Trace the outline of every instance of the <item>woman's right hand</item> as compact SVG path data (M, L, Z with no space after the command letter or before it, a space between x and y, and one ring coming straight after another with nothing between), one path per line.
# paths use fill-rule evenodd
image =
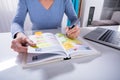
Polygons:
M33 41L32 41L26 36L22 33L21 34L20 32L16 34L16 38L12 40L11 48L15 51L19 53L27 53L27 45L34 46L37 44L33 43Z

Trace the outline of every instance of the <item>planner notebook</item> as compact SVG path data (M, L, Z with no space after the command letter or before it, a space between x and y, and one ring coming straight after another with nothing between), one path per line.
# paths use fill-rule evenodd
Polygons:
M78 58L86 56L94 55L98 55L101 53L96 50L96 49L92 47L80 37L76 39L70 39L66 37L67 36L61 33L54 34L50 33L44 33L36 32L38 33L34 35L30 35L29 37L32 41L36 43L36 46L32 47L33 46L28 46L28 53L24 55L23 63L22 66L25 67L29 67L38 65L47 64L52 62L56 62L66 60L72 59L74 58Z

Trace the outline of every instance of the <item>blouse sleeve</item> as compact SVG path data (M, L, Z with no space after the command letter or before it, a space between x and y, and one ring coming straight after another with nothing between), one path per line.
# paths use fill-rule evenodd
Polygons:
M70 23L75 23L73 22L77 20L77 15L75 11L71 0L66 0L65 3L65 13L70 21L72 22Z
M23 32L24 28L24 22L26 17L27 11L27 6L26 8L27 4L26 6L26 0L19 0L18 5L18 7L16 15L11 25L11 29L12 37L15 38L15 34L18 32Z

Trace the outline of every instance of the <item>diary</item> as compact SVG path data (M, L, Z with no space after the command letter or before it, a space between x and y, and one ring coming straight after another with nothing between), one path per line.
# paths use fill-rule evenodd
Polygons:
M82 37L78 37L77 39L69 39L65 34L59 33L54 34L52 33L45 33L37 32L33 35L30 35L29 37L35 44L36 42L36 46L28 46L28 51L27 51L28 53L24 55L23 63L23 67L29 67L38 65L47 64L52 62L56 62L60 61L67 60L75 58L78 58L91 55L96 55L100 54L97 50L89 45Z

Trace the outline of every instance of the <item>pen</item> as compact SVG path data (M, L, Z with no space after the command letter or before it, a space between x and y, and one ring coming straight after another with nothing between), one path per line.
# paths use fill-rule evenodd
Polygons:
M69 28L70 29L74 28L78 23L79 23L80 19L79 17Z

